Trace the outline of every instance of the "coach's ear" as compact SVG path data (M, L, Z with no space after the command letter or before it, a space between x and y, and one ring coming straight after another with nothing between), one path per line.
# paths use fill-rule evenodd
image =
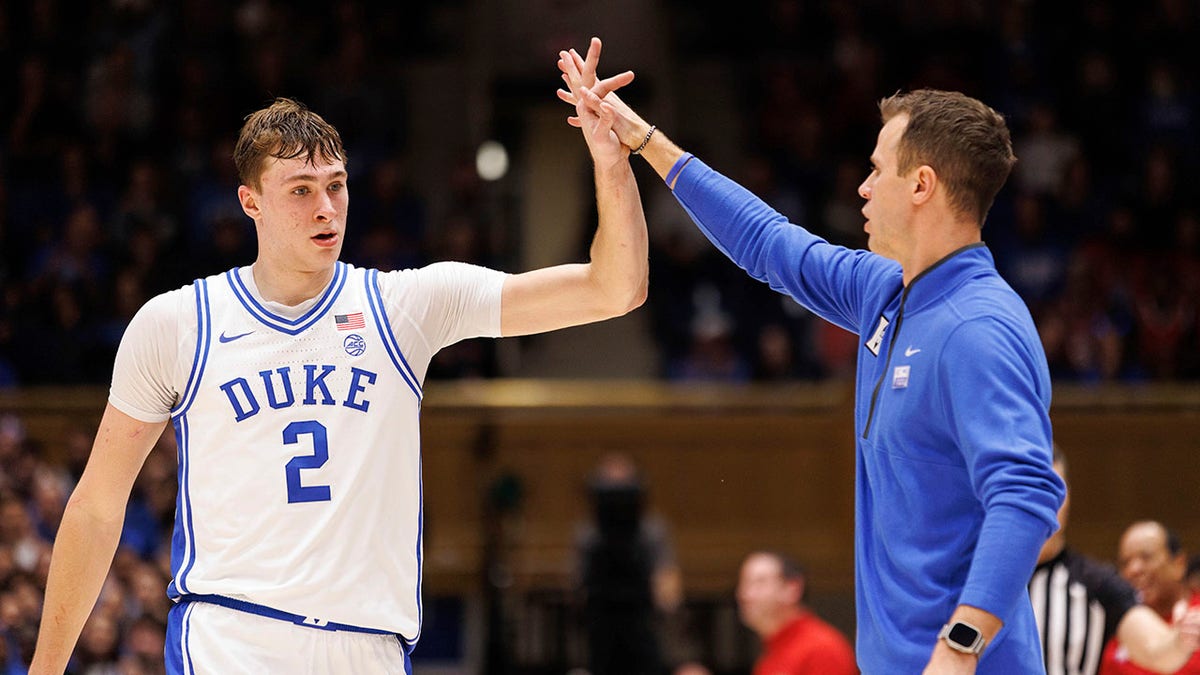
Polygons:
M915 205L921 205L930 201L935 193L939 181L936 173L933 168L927 165L921 165L915 169L912 175L912 203Z
M257 203L258 197L251 188L245 185L241 185L238 189L238 197L244 213L252 219L257 221L261 213L261 211Z

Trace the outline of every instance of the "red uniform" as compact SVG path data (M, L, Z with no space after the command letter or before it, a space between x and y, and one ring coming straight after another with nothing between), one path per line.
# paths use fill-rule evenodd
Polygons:
M1142 668L1132 663L1129 659L1128 653L1120 644L1115 636L1107 645L1102 660L1099 675L1149 675L1153 672ZM1175 675L1200 675L1200 650L1198 650L1182 668L1175 671ZM1200 591L1191 595L1188 602L1189 607L1200 607Z
M858 673L853 650L844 636L834 627L812 614L805 614L787 624L764 643L764 652L755 665L754 675L854 675Z

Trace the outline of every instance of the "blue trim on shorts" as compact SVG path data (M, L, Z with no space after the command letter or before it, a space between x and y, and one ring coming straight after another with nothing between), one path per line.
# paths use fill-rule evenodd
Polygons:
M171 607L168 614L167 628L164 646L164 661L167 675L187 675L195 672L194 664L188 646L190 610L190 606L179 604Z
M221 606L234 610L289 622L304 627L330 631L344 631L393 636L398 635L391 631L325 621L312 617L306 617L250 602L212 594L190 594L179 597L177 607L193 602L204 602Z

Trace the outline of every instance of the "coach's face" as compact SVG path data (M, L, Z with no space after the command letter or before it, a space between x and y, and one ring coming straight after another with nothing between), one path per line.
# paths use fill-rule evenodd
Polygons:
M311 165L303 158L285 159L269 158L261 177L261 192L244 185L239 188L239 196L244 210L255 222L258 233L259 256L280 268L305 273L321 272L331 269L338 259L342 246L349 200L346 169L342 161L327 162L317 158Z
M912 207L913 182L910 176L902 176L899 172L899 144L908 123L908 115L896 115L887 121L879 132L876 146L871 155L871 172L858 189L859 195L867 201L862 210L866 221L864 228L868 235L868 247L871 251L894 260L902 260L902 253L911 248L908 224Z

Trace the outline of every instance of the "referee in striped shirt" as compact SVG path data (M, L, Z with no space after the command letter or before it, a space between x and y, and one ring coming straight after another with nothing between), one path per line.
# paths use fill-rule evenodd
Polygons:
M1059 448L1054 446L1054 468L1068 485L1067 495L1058 513L1059 529L1042 548L1029 588L1030 596L1040 633L1047 675L1096 675L1106 642L1117 636L1135 664L1154 672L1172 673L1183 666L1200 643L1194 628L1184 631L1169 626L1151 609L1140 603L1134 590L1118 573L1113 566L1096 561L1066 547L1064 531L1068 520L1070 493L1066 461Z

